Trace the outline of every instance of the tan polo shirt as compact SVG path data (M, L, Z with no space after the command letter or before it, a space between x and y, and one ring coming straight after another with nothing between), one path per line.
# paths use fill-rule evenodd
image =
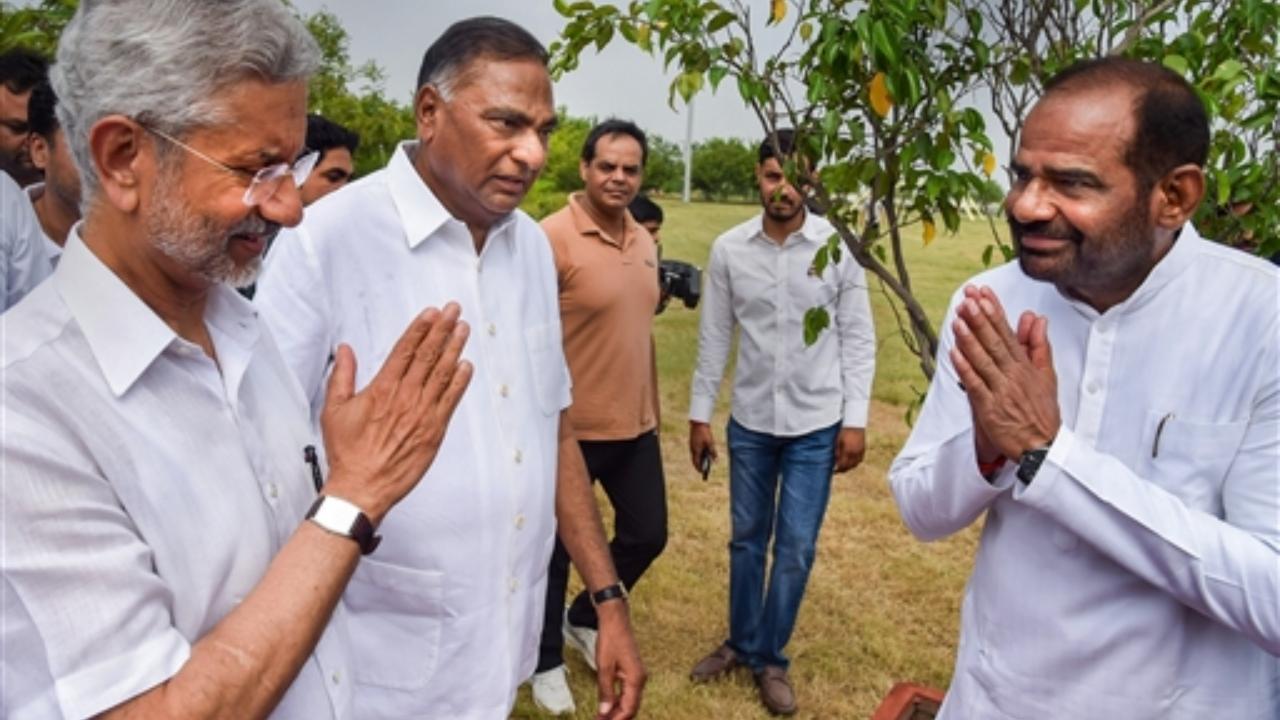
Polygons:
M656 427L658 418L655 359L651 327L659 296L656 246L650 234L627 213L625 236L620 239L609 236L594 221L583 206L580 192L571 195L567 206L541 221L550 241L557 271L565 353L573 384L573 403L568 412L579 440L630 440Z

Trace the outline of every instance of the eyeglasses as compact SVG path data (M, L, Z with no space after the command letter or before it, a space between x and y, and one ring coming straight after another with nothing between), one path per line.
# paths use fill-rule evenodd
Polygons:
M242 198L245 205L252 207L268 201L274 196L286 176L291 176L296 187L301 187L318 161L320 155L318 151L308 151L291 164L283 162L267 166L255 172L249 170L233 167L219 161L158 129L139 123L146 130L174 144L201 159L226 171L251 178L250 183Z

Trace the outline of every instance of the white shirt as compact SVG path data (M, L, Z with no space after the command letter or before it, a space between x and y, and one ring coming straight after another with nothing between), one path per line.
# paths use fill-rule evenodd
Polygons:
M47 265L50 274L55 270L63 248L45 233L39 222L39 216L36 212L37 226L40 230L41 239L40 248L44 256L44 261ZM33 211L35 203L45 191L46 186L45 182L37 182L22 188L32 205Z
M75 227L55 275L4 316L3 372L3 554L4 606L0 624L5 680L0 716L11 718L82 718L100 713L172 677L187 660L193 643L206 634L258 584L272 558L298 527L316 493L301 448L316 441L309 426L305 399L249 304L226 286L211 290L205 318L222 370L198 346L180 338L83 244ZM339 611L274 714L281 718L351 717L349 652Z
M874 369L876 342L864 270L844 251L839 263L831 263L819 277L811 271L816 253L835 232L825 219L808 212L803 226L780 245L765 235L759 215L725 232L713 242L703 289L697 364L692 381L690 419L701 423L710 421L736 325L741 328L730 411L735 420L750 430L777 436L798 436L841 421L844 427L865 427ZM804 315L813 307L826 307L832 322L811 347L804 342Z
M51 269L45 248L45 236L27 194L12 179L7 173L0 172L0 311L6 310L15 304L51 273Z
M379 529L384 539L376 553L361 562L345 595L356 653L357 706L363 718L505 718L513 705L516 689L534 670L543 609L546 571L555 536L554 503L560 411L569 405L569 377L562 350L556 277L549 243L539 226L519 211L494 226L478 256L466 225L450 216L417 174L408 155L417 145L407 142L396 151L387 167L310 205L302 224L276 241L255 300L316 408L322 403L328 359L339 343L349 343L358 358L357 387L367 384L412 318L424 308L457 301L471 330L464 354L476 369L434 462L420 484L389 513Z
M1048 456L1029 487L1016 480L1012 463L990 484L977 471L969 405L950 362L952 302L928 398L910 438L891 468L890 481L906 524L924 540L947 536L986 515L974 570L965 593L958 660L942 718L1076 718L1276 720L1280 713L1280 499L1280 272L1265 261L1206 241L1188 224L1175 244L1131 297L1102 314L1023 274L1016 262L981 274L971 282L991 286L1012 320L1028 309L1047 316L1063 424Z

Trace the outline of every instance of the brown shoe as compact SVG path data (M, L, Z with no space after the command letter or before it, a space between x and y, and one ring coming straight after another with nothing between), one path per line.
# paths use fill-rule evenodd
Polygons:
M776 715L793 715L797 709L796 698L788 679L786 670L777 666L767 666L755 676L759 688L759 694L761 701L770 712Z
M737 654L725 643L697 663L691 672L691 679L695 682L706 682L723 677L739 665Z

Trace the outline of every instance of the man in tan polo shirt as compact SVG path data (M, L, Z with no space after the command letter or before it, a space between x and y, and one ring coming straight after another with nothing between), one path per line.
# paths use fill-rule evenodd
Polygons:
M663 470L657 433L658 410L652 334L653 315L659 299L656 245L651 235L633 219L627 208L640 189L647 152L646 134L631 122L612 119L595 126L588 135L581 154L580 173L586 189L569 197L568 205L541 222L553 249L558 278L564 349L573 384L573 403L568 411L591 478L600 482L615 509L616 529L609 548L621 582L631 589L666 545L667 516ZM563 653L565 641L579 650L594 669L597 618L587 594L581 593L564 609L569 563L566 551L558 542L549 566L545 616L538 666L532 682L535 703L552 713L571 713L575 707L566 680Z

